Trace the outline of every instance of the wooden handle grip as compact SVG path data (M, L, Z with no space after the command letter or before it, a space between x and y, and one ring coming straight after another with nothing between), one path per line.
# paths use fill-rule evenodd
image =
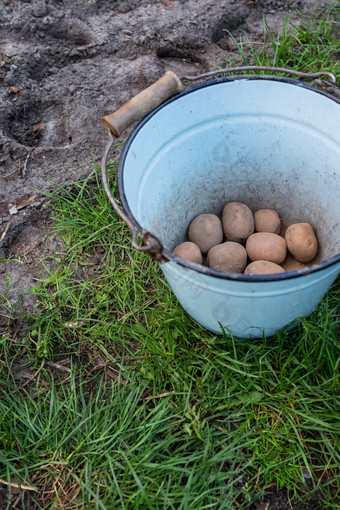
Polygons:
M177 75L171 71L167 71L160 79L137 95L112 114L103 117L102 120L105 128L111 132L115 137L119 137L122 132L132 123L141 119L164 101L177 93L183 89L182 83Z

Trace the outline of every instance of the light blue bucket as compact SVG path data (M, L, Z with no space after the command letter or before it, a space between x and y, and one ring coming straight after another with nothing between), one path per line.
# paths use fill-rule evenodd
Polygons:
M219 333L225 328L236 337L245 338L271 336L284 327L292 327L302 317L308 316L317 306L340 272L340 103L338 98L320 89L293 79L269 76L238 76L217 79L199 84L177 94L157 107L137 125L124 147L120 160L118 174L118 189L124 212L122 216L132 228L134 248L142 249L161 261L162 270L176 296L189 315L209 330ZM287 223L309 222L314 226L320 245L318 263L304 270L280 274L259 276L223 273L182 260L172 253L173 248L185 239L189 222L200 213L221 214L224 204L230 201L244 202L252 209L274 208ZM110 144L103 159L103 172L106 176L106 162ZM137 240L139 234L144 240L144 247L139 247Z

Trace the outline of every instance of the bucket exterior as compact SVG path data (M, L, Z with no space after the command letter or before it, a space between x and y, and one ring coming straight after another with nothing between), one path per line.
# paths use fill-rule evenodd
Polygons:
M183 92L161 105L139 124L125 145L119 164L118 187L124 209L135 225L146 229L155 234L169 252L185 239L189 222L200 213L214 213L220 215L226 202L235 201L246 203L253 211L264 208L275 208L286 223L309 222L314 226L320 244L319 261L306 271L266 276L224 274L189 263L184 267L176 257L162 265L162 269L179 301L191 316L205 327L215 332L221 332L221 325L238 337L245 338L272 335L280 329L309 314L313 311L340 272L340 129L340 104L334 99L294 80L243 77L210 81Z
M282 328L295 326L300 318L305 317L312 313L340 272L339 266L321 271L314 275L309 275L292 280L267 282L250 282L228 281L223 280L199 273L183 267L171 261L162 265L162 269L169 283L178 299L189 315L195 319L202 325L213 332L220 333L224 330L237 337L244 338L253 338L273 335Z

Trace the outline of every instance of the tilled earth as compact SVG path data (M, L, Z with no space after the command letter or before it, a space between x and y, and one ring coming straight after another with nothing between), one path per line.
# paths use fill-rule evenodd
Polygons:
M245 30L251 41L260 42L263 36L263 16L274 33L278 32L287 13L298 20L297 10L313 14L320 2L316 1L284 0L42 0L0 0L0 295L5 291L12 304L27 313L33 310L33 298L23 292L29 290L40 276L39 261L61 245L56 237L50 238L51 223L44 199L38 192L50 190L52 181L61 184L89 174L94 162L98 162L107 140L107 135L101 123L101 117L117 109L127 100L155 81L167 70L173 70L180 76L206 72L232 58L237 61L237 51L230 38L228 31L235 35ZM277 492L270 499L277 509L289 508L286 497ZM5 334L8 324L5 313L0 312L0 335Z

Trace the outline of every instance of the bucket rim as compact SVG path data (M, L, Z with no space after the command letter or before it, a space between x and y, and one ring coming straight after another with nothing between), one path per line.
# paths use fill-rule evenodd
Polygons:
M118 164L117 181L118 192L124 211L128 217L136 231L140 232L144 229L135 218L130 208L126 197L123 178L125 161L131 145L139 132L148 121L159 111L174 101L203 88L224 83L242 80L279 82L304 88L313 92L318 93L330 99L340 105L340 99L324 90L313 85L299 80L283 76L263 75L235 75L217 78L196 84L176 94L162 103L143 118L135 127L127 139L120 155ZM340 253L330 258L319 263L308 266L306 268L283 273L263 275L248 275L241 273L233 273L218 271L203 265L194 263L181 258L165 247L161 244L162 255L168 261L172 261L183 267L205 275L214 277L219 279L250 282L265 282L287 280L304 276L324 270L340 262Z

